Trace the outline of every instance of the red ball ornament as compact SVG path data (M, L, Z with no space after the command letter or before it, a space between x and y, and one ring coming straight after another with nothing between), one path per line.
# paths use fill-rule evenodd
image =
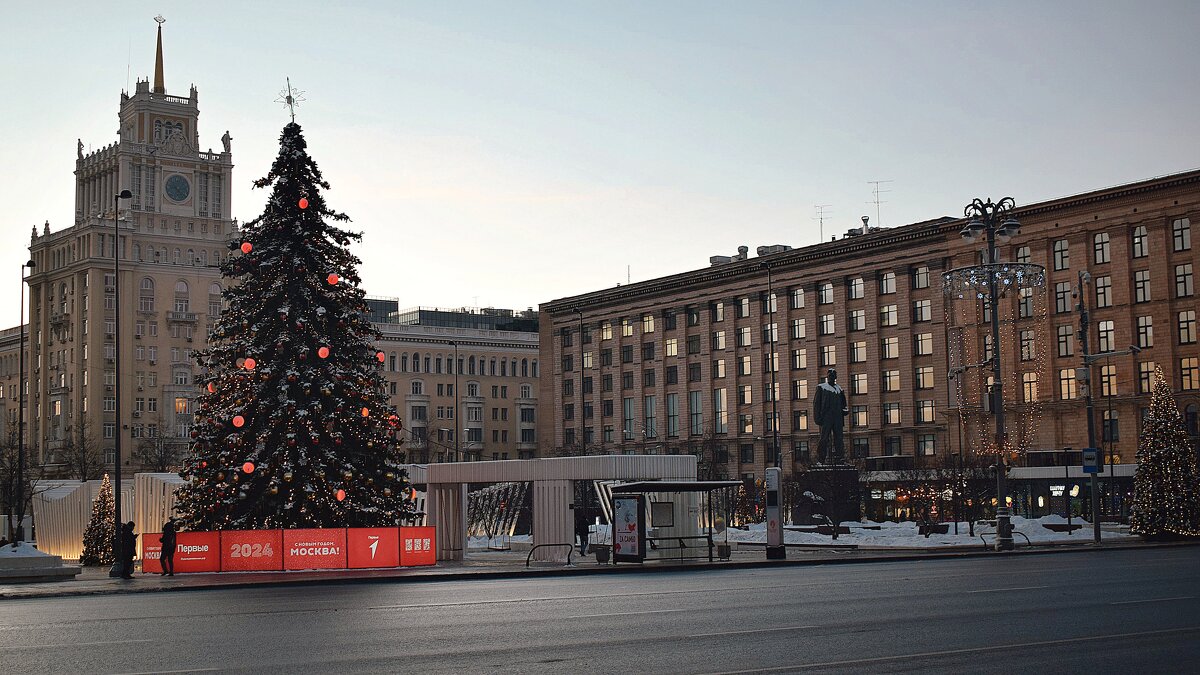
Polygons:
M300 209L305 209L308 207L309 203L307 199L302 197L299 201L298 205Z
M327 282L331 285L337 285L340 279L339 275L335 273L330 273L327 277Z
M242 471L247 474L253 473L255 466L252 462L246 461L242 467Z
M253 249L253 245L248 241L242 243L240 249L245 254L249 254Z
M248 370L253 370L256 365L256 361L251 357L247 357L244 362L244 367Z
M380 351L376 353L376 359L382 364L385 360L385 356L384 352Z
M201 461L200 466L200 468L206 468L207 466L207 462L205 461Z
M244 426L245 421L244 416L238 415L233 418L232 423L236 428L240 428Z
M336 499L340 502L346 498L346 494L344 489L339 489L336 493Z
M397 415L392 415L389 417L389 421L390 425L394 427L398 425L399 421L399 419Z
M364 417L368 417L370 413L369 409L367 407L363 407L361 410L361 415Z
M327 346L323 346L318 349L318 356L323 359L328 358L330 351Z
M215 385L211 382L210 381L207 385L207 389L209 393L215 393Z

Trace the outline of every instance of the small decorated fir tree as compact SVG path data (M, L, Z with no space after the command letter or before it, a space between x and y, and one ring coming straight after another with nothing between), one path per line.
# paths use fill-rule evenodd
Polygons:
M84 547L79 564L86 566L108 566L114 563L113 547L115 534L115 522L113 489L107 473L103 477L99 493L92 504L92 513L83 538Z
M1130 519L1130 533L1153 538L1200 535L1200 484L1198 480L1195 454L1189 442L1180 413L1162 371L1159 367L1155 374L1155 382L1149 412L1145 420L1137 452L1138 466L1135 475L1135 497Z
M329 223L349 220L346 215L330 210L321 191L330 189L308 153L300 126L293 122L284 127L279 153L268 175L254 185L273 189L262 216L244 226L241 239L230 244L238 252L222 265L222 274L233 282L224 296L228 303L197 362L204 368L192 452L180 474L189 482L179 491L177 510L191 530L395 525L415 512L397 443L399 420L390 404L381 371L382 355L373 346L380 336L367 319L367 308L349 243L362 237Z

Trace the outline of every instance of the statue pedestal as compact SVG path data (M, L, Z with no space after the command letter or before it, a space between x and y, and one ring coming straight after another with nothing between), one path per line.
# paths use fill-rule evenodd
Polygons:
M843 521L856 521L861 519L861 511L859 471L856 467L844 464L816 464L796 477L801 494L812 493L812 500L802 500L803 506L799 507L794 515L794 522L803 525L813 525L826 524L826 519L836 525ZM835 527L832 533L836 539L837 531Z

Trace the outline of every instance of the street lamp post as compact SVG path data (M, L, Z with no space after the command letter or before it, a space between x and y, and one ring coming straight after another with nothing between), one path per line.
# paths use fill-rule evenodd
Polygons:
M1005 429L999 324L1000 320L998 304L999 292L996 274L988 274L988 304L991 314L992 357L991 361L993 381L992 388L992 406L996 421L997 473L997 503L996 508L997 530L995 545L996 551L1005 551L1014 549L1011 520L1011 511L1007 505ZM971 219L960 233L967 242L974 242L980 233L986 233L987 263L993 266L999 263L998 237L1003 243L1020 232L1020 223L1011 215L1016 203L1011 197L1005 197L995 204L989 198L986 202L977 198L964 208L964 215Z
M123 576L125 571L122 563L121 468L121 451L122 429L121 404L121 321L119 267L120 250L118 218L120 199L132 199L132 193L127 188L114 195L113 228L114 294L114 325L115 418L114 507L114 520L116 524L113 544L114 563L109 573L110 577Z
M770 334L771 358L769 362L771 366L771 390L774 464L781 469L781 456L779 440L779 429L780 421L778 416L777 363L776 345L777 335L777 327L773 327ZM766 306L771 319L774 319L775 306L771 268L769 264L763 262L760 266L767 273L768 292Z
M20 310L19 382L18 425L18 462L17 485L17 501L16 510L17 518L13 541L14 548L24 540L23 522L26 502L24 428L25 396L26 385L25 380L25 306L24 293L26 281L25 273L26 267L32 272L36 263L31 259L21 267Z

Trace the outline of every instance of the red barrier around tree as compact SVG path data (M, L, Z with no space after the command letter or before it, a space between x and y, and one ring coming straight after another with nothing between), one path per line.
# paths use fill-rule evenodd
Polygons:
M400 566L399 542L399 530L408 528L348 528L346 542L348 567L352 569L396 567Z
M284 552L283 547L283 530L252 530L250 531L221 531L221 571L283 571Z
M318 569L360 569L436 565L435 527L392 527L388 528L331 528L288 530L233 530L213 532L181 532L176 535L175 572L266 571ZM142 573L161 573L161 533L143 533Z

